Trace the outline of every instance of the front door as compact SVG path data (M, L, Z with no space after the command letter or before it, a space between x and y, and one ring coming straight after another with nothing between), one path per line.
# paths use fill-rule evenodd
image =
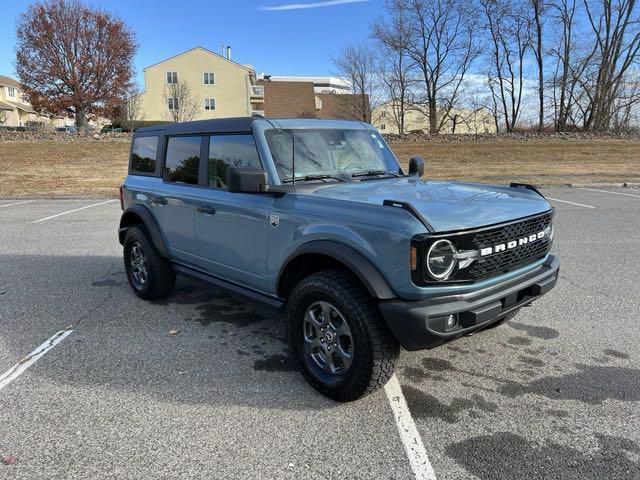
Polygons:
M206 146L207 163L206 168L206 187L199 189L200 203L196 209L195 220L195 234L199 257L205 270L214 276L261 291L266 291L267 240L268 218L272 197L256 194L230 193L226 187L226 174L228 167L241 167L262 168L252 136L246 133L236 135L212 135Z

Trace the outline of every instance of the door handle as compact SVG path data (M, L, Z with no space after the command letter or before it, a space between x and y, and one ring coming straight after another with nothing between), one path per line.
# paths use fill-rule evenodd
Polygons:
M162 197L152 197L150 201L151 204L163 205L167 205L168 204L168 200L166 198Z
M208 205L204 205L197 208L197 211L206 215L213 215L217 212L215 208Z

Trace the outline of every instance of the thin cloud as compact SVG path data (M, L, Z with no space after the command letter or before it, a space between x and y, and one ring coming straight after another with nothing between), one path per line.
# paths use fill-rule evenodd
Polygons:
M319 8L355 3L360 3L367 2L370 0L328 0L324 1L310 3L301 3L289 4L274 6L263 6L259 7L260 10L271 11L280 11L295 10L304 9Z

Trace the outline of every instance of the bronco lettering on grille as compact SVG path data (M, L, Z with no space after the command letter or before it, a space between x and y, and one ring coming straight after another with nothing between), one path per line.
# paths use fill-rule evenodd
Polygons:
M480 248L480 255L481 257L501 252L506 250L510 250L519 246L525 245L529 243L532 243L543 238L548 235L548 229L528 236L513 240L490 247Z

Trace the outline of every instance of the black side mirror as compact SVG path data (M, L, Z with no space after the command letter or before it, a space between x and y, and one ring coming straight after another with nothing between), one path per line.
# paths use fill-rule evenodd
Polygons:
M227 169L227 187L230 192L239 193L260 193L264 187L261 187L268 183L267 173L266 171L252 168L234 168L232 167Z
M422 157L417 156L411 158L409 164L409 175L417 175L420 179L424 174L424 165L425 163Z

